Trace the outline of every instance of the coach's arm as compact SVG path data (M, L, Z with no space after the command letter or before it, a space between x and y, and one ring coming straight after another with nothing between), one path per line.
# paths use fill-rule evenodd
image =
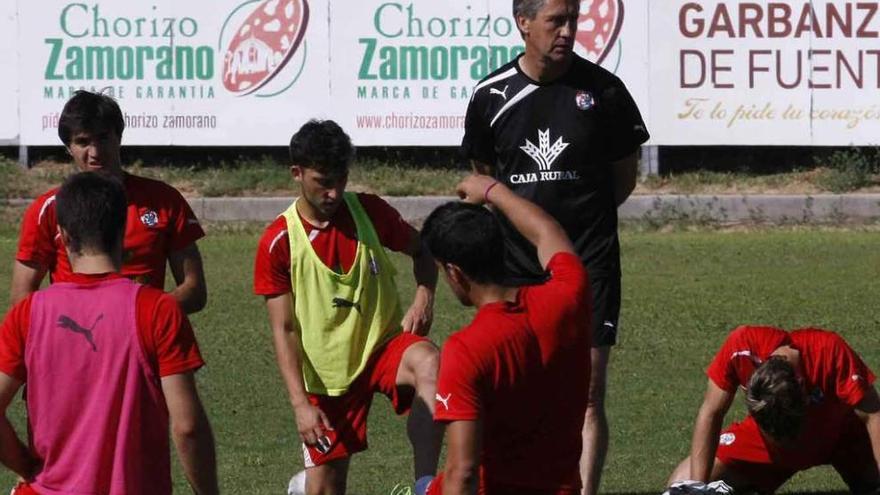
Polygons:
M690 474L676 473L671 481L677 481L681 479L688 479L705 482L709 481L714 463L724 417L729 409L736 393L723 390L710 379L708 383L703 402L699 410L695 423L692 441L690 460Z
M207 300L207 290L202 260L199 250L195 242L170 254L168 261L177 287L169 293L179 304L186 314L190 314L200 311L205 307Z
M473 173L481 175L494 176L494 167L484 162L473 160L471 162Z
M638 150L625 157L612 163L613 190L615 205L620 206L625 202L635 188L638 174Z
M864 397L855 408L856 414L865 422L871 442L875 462L880 469L880 397L875 389L872 385L866 392Z
M454 421L449 423L446 430L447 452L443 476L442 495L472 495L477 493L479 482L480 448L481 431L482 425L480 420Z

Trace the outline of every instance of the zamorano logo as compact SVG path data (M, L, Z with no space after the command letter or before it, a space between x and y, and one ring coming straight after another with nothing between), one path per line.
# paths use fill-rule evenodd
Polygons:
M309 6L307 0L250 0L238 6L230 15L221 30L219 48L223 54L223 86L232 93L241 96L252 94L260 90L265 90L255 96L265 97L277 95L289 89L299 77L305 64L306 46L304 38L309 18ZM249 15L245 16L248 8L252 8ZM295 58L300 63L291 63Z
M617 43L624 17L624 9L623 0L581 0L576 39L576 50L581 55L597 64L601 64Z

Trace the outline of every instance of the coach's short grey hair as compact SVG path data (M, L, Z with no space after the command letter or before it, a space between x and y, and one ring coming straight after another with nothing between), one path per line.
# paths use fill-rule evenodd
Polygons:
M534 19L539 11L545 4L547 0L513 0L513 15L515 20L519 15L530 19Z

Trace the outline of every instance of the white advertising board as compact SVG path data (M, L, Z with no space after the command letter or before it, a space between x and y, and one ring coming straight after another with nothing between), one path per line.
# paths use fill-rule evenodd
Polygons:
M10 143L17 142L19 134L18 106L18 82L17 78L19 59L19 51L17 47L18 22L17 15L17 2L0 2L0 44L3 48L0 52L0 74L4 75L0 80L0 104L0 143Z
M0 81L5 98L0 105L0 140L19 137L27 145L57 144L57 120L65 100L78 88L104 90L118 98L127 118L126 145L284 145L293 131L309 118L335 118L359 145L456 145L461 141L465 109L475 82L522 51L523 42L511 16L511 0L207 0L138 2L134 0L19 0L0 4L0 43L14 48L0 51L0 70L12 75ZM855 0L755 2L740 0L582 0L576 50L621 77L638 103L656 145L864 145L880 143L880 3Z
M42 0L38 2L19 2L20 46L27 63L21 63L22 140L29 144L56 144L57 120L65 100L78 88L104 90L116 97L125 113L127 124L124 143L142 145L277 145L286 143L293 129L312 116L321 116L329 99L327 3L321 0L224 0L178 2L173 0L75 2L68 0Z
M655 144L668 145L866 145L880 143L880 15L878 2L828 1L751 2L732 0L675 0L651 7L651 129Z
M465 112L472 89L479 80L524 51L523 41L512 17L510 0L452 1L447 2L365 0L357 2L331 2L331 81L334 113L359 145L456 145L461 141ZM632 79L629 86L637 101L647 104L647 2L633 2L632 13L624 12L623 2L616 0L586 0L581 3L580 32L575 46L578 53L594 61L601 59L606 67Z

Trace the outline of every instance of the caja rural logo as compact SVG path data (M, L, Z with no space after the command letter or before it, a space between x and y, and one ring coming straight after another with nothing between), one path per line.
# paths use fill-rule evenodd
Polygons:
M221 31L218 47L223 56L222 80L225 89L234 94L241 96L252 94L259 97L275 96L289 89L300 76L305 65L307 48L304 38L309 19L309 6L307 0L252 0L237 6L226 20Z
M581 0L576 39L575 50L580 55L598 64L602 64L608 55L617 47L618 59L614 62L615 70L620 61L619 36L624 17L624 7L623 0Z

